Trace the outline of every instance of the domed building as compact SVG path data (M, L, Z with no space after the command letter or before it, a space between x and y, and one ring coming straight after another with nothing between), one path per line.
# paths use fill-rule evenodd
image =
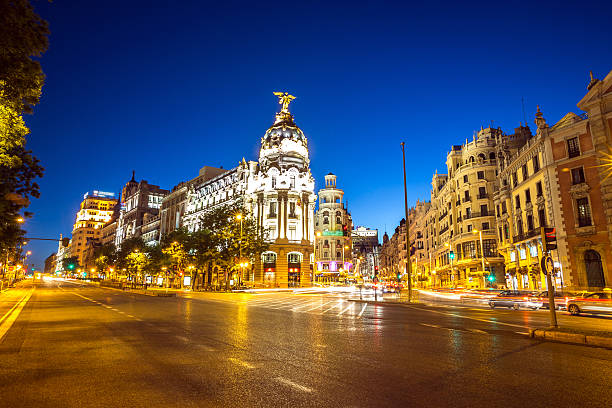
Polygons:
M312 281L310 262L314 241L314 211L316 199L314 192L314 179L310 171L307 140L302 131L295 123L293 116L288 109L289 103L295 98L289 94L277 92L282 109L277 113L273 124L262 136L258 162L242 160L239 165L199 184L191 186L187 195L185 212L181 223L191 231L198 229L199 219L214 207L239 202L247 209L270 244L269 250L256 260L245 278L254 286L273 287L293 287L310 286ZM216 283L214 272L204 284Z

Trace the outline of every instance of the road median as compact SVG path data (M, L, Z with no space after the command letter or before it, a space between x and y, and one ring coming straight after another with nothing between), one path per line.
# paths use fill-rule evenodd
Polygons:
M612 349L612 332L582 331L574 329L552 328L548 328L546 329L530 329L529 333L530 337L543 340L591 346Z

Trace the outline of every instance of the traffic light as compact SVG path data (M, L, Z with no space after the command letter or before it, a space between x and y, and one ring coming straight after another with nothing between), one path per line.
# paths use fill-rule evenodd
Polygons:
M378 274L378 266L375 266L374 269L374 275L377 276Z
M455 259L455 255L453 251L451 250L449 253L449 259L453 260Z
M343 236L348 236L348 227L347 225L343 225L342 227L343 231Z
M73 270L75 269L75 265L74 263L70 263L69 265L68 263L68 268L69 270Z
M556 234L556 228L551 228L541 227L541 236L542 240L543 252L547 252L552 250L557 249Z
M489 282L493 282L495 281L495 277L492 273L491 275L489 275L487 279L488 279Z
M69 238L62 238L61 243L62 241L62 246L64 247L68 247L70 240Z

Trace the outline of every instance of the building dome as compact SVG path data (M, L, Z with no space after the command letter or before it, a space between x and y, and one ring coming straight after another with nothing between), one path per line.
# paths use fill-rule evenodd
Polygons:
M278 92L274 94L279 97L279 102L282 106L281 111L276 114L275 122L266 132L261 141L261 146L259 158L260 163L264 170L271 166L281 169L292 167L296 167L300 171L306 169L309 163L307 145L307 140L303 132L295 123L292 115L288 109L288 105L295 97L285 93Z

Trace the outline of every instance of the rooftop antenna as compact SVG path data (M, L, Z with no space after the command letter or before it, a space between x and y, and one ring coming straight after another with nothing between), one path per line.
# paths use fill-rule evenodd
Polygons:
M522 96L521 101L522 107L523 119L523 123L525 123L525 127L527 124L525 110L524 102L524 98Z

